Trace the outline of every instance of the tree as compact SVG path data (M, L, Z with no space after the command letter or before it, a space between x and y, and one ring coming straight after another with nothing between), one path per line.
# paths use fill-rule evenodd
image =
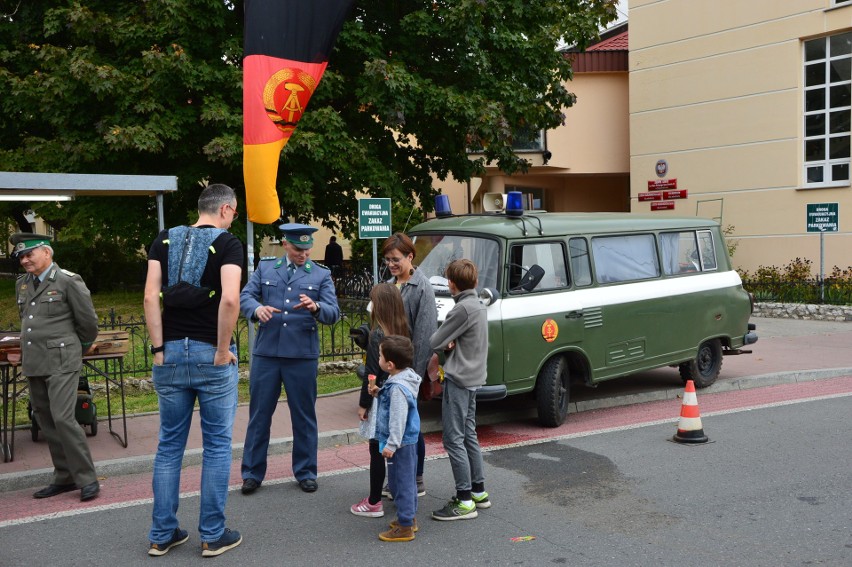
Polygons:
M410 203L414 197L431 207L432 177L468 180L490 161L508 173L525 170L527 164L512 151L513 132L556 128L576 98L563 85L571 76L570 62L554 48L562 41L583 48L616 13L614 0L358 0L332 54L329 67L293 137L282 153L277 187L285 214L301 220L315 219L351 235L357 229L356 198L361 191ZM179 193L167 199L167 224L183 223L195 208L199 182L208 178L242 189L241 71L243 3L224 0L149 0L129 3L103 0L0 1L0 82L4 96L0 100L0 170L178 175ZM104 200L80 199L67 205L32 205L41 216L64 227L65 233L92 239L109 234L135 249L151 240L155 227L153 204L141 199ZM471 162L466 149L483 146L485 158ZM258 235L272 233L273 227L258 227Z

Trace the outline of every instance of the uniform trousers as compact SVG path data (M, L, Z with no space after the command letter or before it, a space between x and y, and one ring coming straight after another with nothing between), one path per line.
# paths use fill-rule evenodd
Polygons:
M76 484L79 488L97 481L94 465L85 433L76 420L75 414L80 371L54 374L50 376L28 377L31 401L36 419L47 440L54 468L53 484L62 485Z
M286 394L293 434L292 469L297 481L317 478L318 427L316 413L318 359L301 359L263 356L254 354L251 361L249 420L243 454L241 472L243 480L250 478L260 482L264 479L267 468L267 458L272 418L277 406L283 384Z

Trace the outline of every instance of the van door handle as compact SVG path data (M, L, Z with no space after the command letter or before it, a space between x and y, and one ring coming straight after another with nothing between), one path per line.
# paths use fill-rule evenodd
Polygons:
M578 319L583 317L583 312L578 310L573 311L569 312L564 316L568 319Z

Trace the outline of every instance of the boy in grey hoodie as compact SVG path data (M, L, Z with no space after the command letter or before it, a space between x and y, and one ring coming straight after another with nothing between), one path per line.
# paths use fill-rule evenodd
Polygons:
M378 396L376 415L376 435L382 455L387 459L388 485L397 507L397 520L391 523L390 529L379 534L379 539L386 541L412 541L417 528L416 524L417 498L416 470L417 464L417 442L420 431L420 420L416 401L421 379L411 368L414 352L412 342L406 337L391 334L380 341L379 348L379 366L389 375L381 388L371 385L370 393Z
M471 260L460 259L450 263L444 272L456 304L447 315L444 322L431 337L431 348L446 352L442 401L443 444L448 454L455 482L456 494L443 508L432 513L432 519L443 521L474 518L478 515L477 508L488 508L491 504L484 486L484 468L476 430L476 390L485 384L487 375L488 332L486 308L478 299L475 288L478 280L478 270Z

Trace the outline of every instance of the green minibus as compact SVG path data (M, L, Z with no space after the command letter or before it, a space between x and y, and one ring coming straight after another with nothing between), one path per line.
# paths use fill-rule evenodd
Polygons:
M665 366L677 366L683 380L693 380L698 389L711 385L719 375L724 354L741 354L743 347L757 341L754 325L749 323L754 302L731 263L718 221L625 213L554 213L522 211L461 215L439 210L439 217L416 226L407 232L415 242L417 261L435 290L439 323L454 305L443 270L458 257L472 260L479 269L479 296L486 305L489 325L488 380L478 392L478 399L492 400L529 392L535 396L540 424L553 427L563 423L567 415L571 382L591 384Z

